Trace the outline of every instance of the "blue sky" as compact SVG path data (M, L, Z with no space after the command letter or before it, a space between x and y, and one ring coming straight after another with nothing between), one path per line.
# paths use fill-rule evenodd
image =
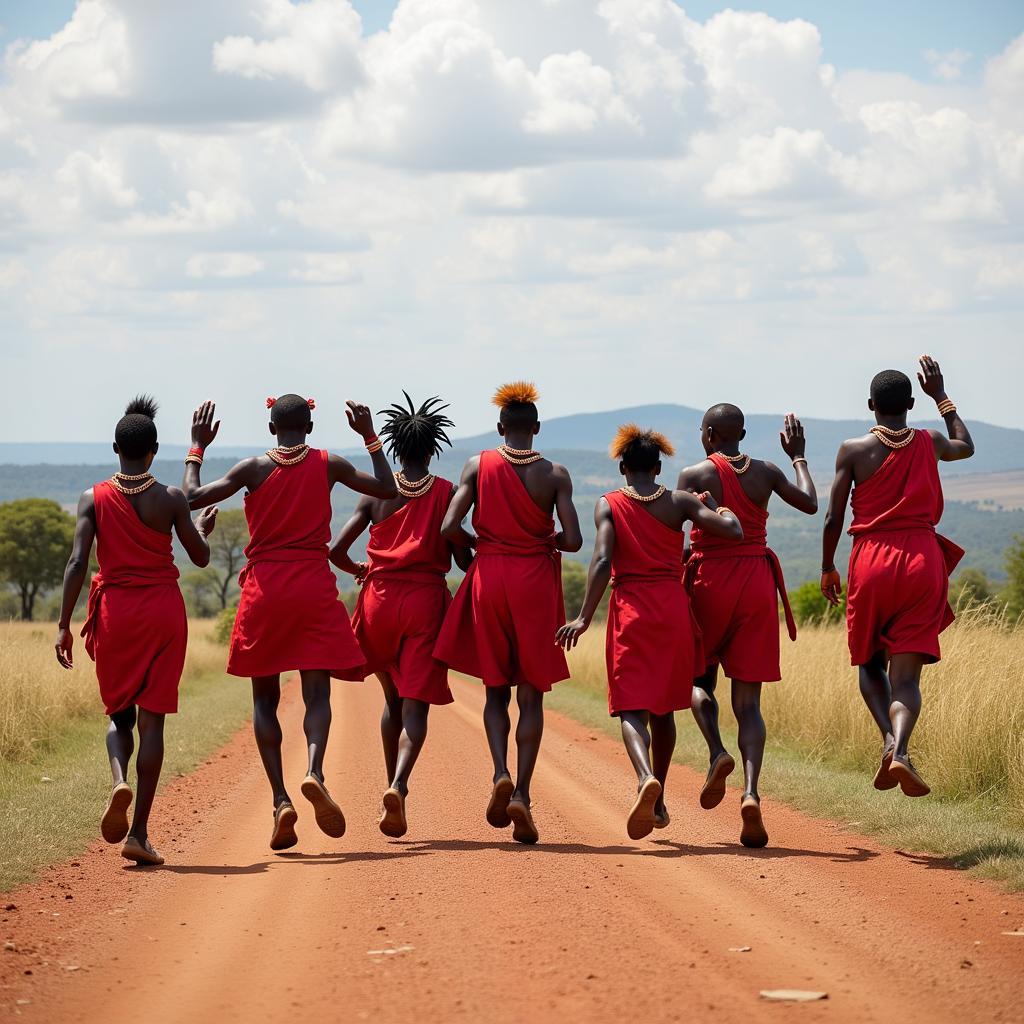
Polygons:
M860 0L853 2L810 0L770 0L749 4L693 0L682 5L692 17L702 19L728 7L763 11L779 19L801 18L814 22L822 32L825 59L843 70L861 68L879 71L898 71L917 77L928 77L930 73L924 50L946 52L958 49L973 54L964 67L964 79L970 81L978 75L985 59L1001 51L1010 39L1024 31L1024 2L1020 0L982 0L973 4L962 0ZM65 23L74 7L74 0L0 0L0 25L4 30L0 42L23 36L38 38L49 36ZM391 0L353 0L368 33L385 27L396 4Z

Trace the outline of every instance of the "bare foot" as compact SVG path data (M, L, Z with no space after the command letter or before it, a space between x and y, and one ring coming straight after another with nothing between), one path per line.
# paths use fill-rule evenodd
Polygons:
M274 811L274 826L270 842L270 848L275 851L285 850L295 846L298 842L295 826L298 816L294 806L288 801L283 801Z
M302 795L313 805L317 826L329 837L340 838L345 835L346 825L344 815L339 805L331 796L323 783L313 775L307 775L300 787Z
M897 779L893 777L890 770L894 751L894 743L884 746L880 764L873 781L874 788L881 791L890 790L898 785Z
M506 828L512 823L508 811L508 805L514 791L514 784L509 776L502 776L494 783L491 796L486 811L486 821L495 828Z
M735 761L726 751L716 757L709 768L706 780L701 792L699 800L701 807L705 809L711 809L715 807L722 801L726 792L726 780L735 768Z
M155 850L147 839L142 842L130 835L126 840L121 850L121 856L126 859L134 861L137 865L161 865L165 863L164 858Z
M392 838L399 838L405 835L407 831L407 821L405 813L405 796L394 787L390 787L383 795L383 801L384 812L379 822L380 831L385 835Z
M763 822L759 800L751 794L746 794L743 798L741 804L741 812L742 826L740 838L742 845L751 848L764 848L768 843L768 835Z
M105 810L101 819L101 833L105 841L112 844L123 841L129 832L128 810L133 798L133 792L127 783L123 782L113 787Z
M627 833L630 838L636 840L643 838L651 833L655 826L654 807L661 795L662 789L660 782L652 776L645 780L638 790L638 794L627 819Z
M530 845L537 843L539 839L539 834L533 819L530 808L526 802L520 798L511 799L507 806L509 816L513 825L513 838L518 842Z
M921 797L930 794L930 788L917 772L908 755L899 756L894 754L892 760L890 768L890 775L899 785L904 795L911 797Z

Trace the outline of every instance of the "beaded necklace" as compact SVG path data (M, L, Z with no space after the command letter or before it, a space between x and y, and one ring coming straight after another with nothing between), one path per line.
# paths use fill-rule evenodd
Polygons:
M156 479L148 471L141 474L130 475L118 472L110 479L113 486L123 494L128 496L138 494L145 491L156 483ZM132 483L137 481L144 481L137 486L125 486L126 483Z
M881 425L877 425L869 431L884 445L894 450L905 447L913 441L915 434L914 429L909 427L898 429L888 428Z
M663 485L659 485L657 489L652 494L645 496L640 494L630 485L624 485L618 489L627 496L635 501L643 503L649 503L658 499L666 492L667 488Z
M539 453L530 449L514 449L505 444L500 444L497 449L498 453L508 462L513 465L527 465L540 460L544 457Z
M416 498L426 494L431 488L436 478L433 474L429 474L417 481L411 482L406 478L403 472L399 471L394 474L398 491L405 498Z

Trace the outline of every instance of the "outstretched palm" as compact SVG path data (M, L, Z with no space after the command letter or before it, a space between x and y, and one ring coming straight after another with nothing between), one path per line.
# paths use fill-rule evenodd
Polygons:
M220 420L214 421L216 405L211 401L205 402L194 412L191 431L191 437L193 446L205 448L211 444L219 432Z

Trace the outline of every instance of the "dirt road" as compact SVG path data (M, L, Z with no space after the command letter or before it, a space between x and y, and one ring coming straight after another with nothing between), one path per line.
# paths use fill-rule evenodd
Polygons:
M771 848L750 852L736 845L736 793L710 814L696 807L698 777L680 768L670 780L671 828L637 844L624 838L632 775L619 745L563 718L550 714L534 797L543 845L519 848L482 820L491 771L479 722L482 700L476 685L459 683L456 706L436 710L409 804L411 830L404 841L386 841L375 827L383 770L376 729L380 691L369 684L338 686L327 780L346 807L350 830L340 842L321 836L297 791L303 772L300 711L293 686L283 708L288 763L300 817L300 851L274 857L267 849L271 803L248 733L167 792L155 817L154 838L169 861L165 869L123 869L115 849L96 845L77 861L51 870L39 884L11 893L0 926L7 948L0 956L0 1003L8 1014L45 1022L136 1021L153 1024L310 1019L356 1021L704 1021L962 1022L1024 1020L1024 937L1003 935L1024 928L1024 901L957 873L939 861L886 851L845 829L770 806ZM827 991L827 1001L797 1005L765 1002L759 991L784 988Z

